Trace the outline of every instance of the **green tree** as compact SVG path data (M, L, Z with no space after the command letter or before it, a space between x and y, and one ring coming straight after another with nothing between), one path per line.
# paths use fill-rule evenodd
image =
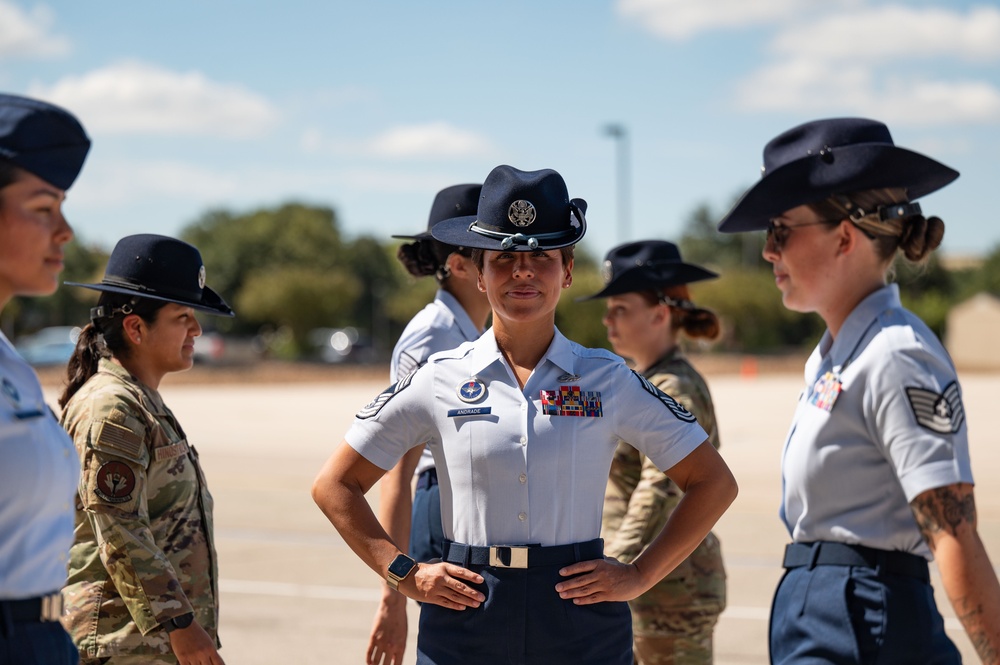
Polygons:
M220 210L210 211L182 231L181 238L199 248L206 265L208 283L235 307L237 318L213 321L221 330L254 334L263 329L290 329L292 353L306 353L311 328L355 323L352 313L363 293L364 282L355 275L332 208L288 203L275 208L262 208L242 215Z

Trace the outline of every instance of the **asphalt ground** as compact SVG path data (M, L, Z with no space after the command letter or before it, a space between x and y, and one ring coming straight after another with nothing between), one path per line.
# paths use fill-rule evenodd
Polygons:
M220 565L222 655L229 665L250 665L279 662L299 665L362 663L381 581L349 549L313 503L308 493L314 476L350 424L353 414L387 384L378 373L333 379L258 383L225 379L189 383L165 381L160 391L199 451L215 502L216 539ZM781 573L780 560L788 536L777 518L780 450L801 384L801 374L757 374L747 365L742 373L708 374L720 425L722 452L740 483L740 495L717 526L729 577L729 603L715 633L716 664L767 663L767 627L770 599ZM970 432L980 532L994 563L1000 562L1000 484L995 480L1000 470L1000 411L996 403L1000 388L1000 375L972 373L961 377ZM932 566L933 584L951 636L968 662L979 662L945 598ZM417 608L410 602L410 638L405 663L414 663ZM377 486L368 497L377 504Z

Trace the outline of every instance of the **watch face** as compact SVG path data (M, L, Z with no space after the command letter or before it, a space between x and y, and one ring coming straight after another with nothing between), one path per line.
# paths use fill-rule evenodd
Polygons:
M400 554L391 563L388 568L388 572L400 579L404 578L412 569L416 564L414 560L405 555Z

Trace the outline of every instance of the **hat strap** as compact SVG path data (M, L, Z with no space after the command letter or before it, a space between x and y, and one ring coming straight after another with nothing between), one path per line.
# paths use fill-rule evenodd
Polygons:
M846 210L848 219L863 232L873 239L876 235L887 236L901 236L903 232L903 220L912 217L922 215L922 210L920 204L916 202L908 202L884 204L880 204L873 210L865 210L845 196L834 197L838 204Z
M133 298L131 303L127 303L116 309L106 305L101 305L90 309L90 321L95 324L100 320L106 318L111 318L118 313L122 313L127 316L133 312L132 304L137 299Z
M501 250L508 250L517 245L527 245L529 249L537 249L541 240L556 240L567 237L571 237L575 234L574 230L563 231L527 236L521 233L510 234L488 230L478 227L474 221L469 227L469 231L494 239L501 239Z

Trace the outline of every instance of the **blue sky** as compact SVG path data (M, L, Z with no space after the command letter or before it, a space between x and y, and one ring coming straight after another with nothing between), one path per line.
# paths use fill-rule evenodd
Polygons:
M76 112L95 141L83 173L71 191L66 211L82 240L110 247L120 236L137 232L175 234L211 207L240 212L293 200L333 206L347 235L412 233L423 229L433 196L444 185L480 181L499 163L524 169L555 168L565 177L571 195L589 201L587 246L597 255L623 240L678 237L692 208L706 202L721 211L758 176L763 145L774 135L802 121L834 115L861 115L886 121L898 144L927 153L963 172L958 182L925 199L924 211L942 216L947 225L944 248L948 254L984 253L1000 243L1000 226L991 195L996 188L1000 137L1000 5L958 0L543 0L402 2L175 0L169 3L0 0L0 90L46 98ZM628 231L619 221L615 139L601 131L611 122L627 128L630 172Z

